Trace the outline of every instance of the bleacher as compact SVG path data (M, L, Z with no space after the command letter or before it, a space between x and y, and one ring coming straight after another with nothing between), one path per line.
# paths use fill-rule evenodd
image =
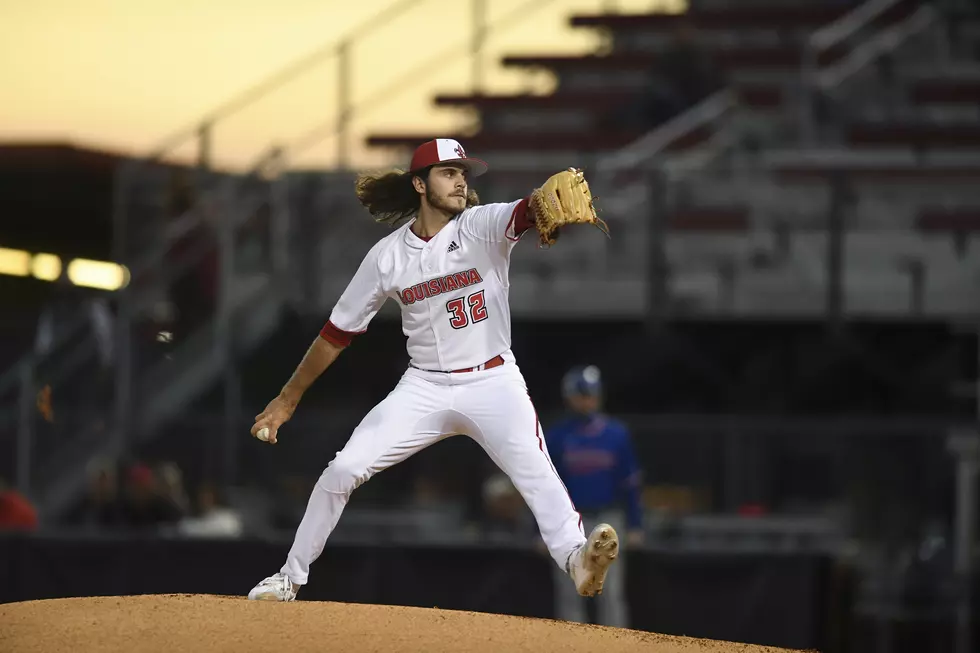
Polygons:
M917 304L908 266L923 266L928 300L921 310L960 313L971 310L976 260L969 245L980 205L976 190L980 160L980 116L976 108L980 64L976 60L977 17L943 14L949 5L928 5L902 0L873 1L864 4L760 1L732 6L701 2L686 16L608 14L570 17L572 26L602 30L608 35L606 51L580 56L507 56L503 65L548 70L557 77L556 91L547 95L435 95L436 106L474 107L482 118L477 135L455 135L492 165L477 186L486 202L520 197L554 170L573 165L586 168L614 237L610 242L584 231L570 233L547 255L527 248L515 254L515 309L553 314L565 309L577 292L576 310L633 313L642 310L653 223L668 226L665 243L670 305L697 311L811 314L824 310L827 286L825 229L831 210L846 212L847 233L844 244L846 309L858 313L906 313ZM692 30L728 80L728 87L648 135L609 126L608 116L634 99L679 25ZM406 151L434 133L371 135L369 144ZM651 169L667 175L664 187L652 186ZM849 186L834 185L843 176Z

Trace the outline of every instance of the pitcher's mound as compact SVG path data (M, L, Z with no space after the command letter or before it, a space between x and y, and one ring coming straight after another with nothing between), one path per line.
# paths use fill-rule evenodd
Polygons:
M322 602L264 603L237 598L202 595L150 595L144 596L61 599L0 605L0 650L22 653L65 651L70 653L156 651L167 653L277 651L292 653L342 651L346 653L375 652L476 653L524 651L538 653L547 651L687 653L698 652L776 653L777 649L661 635L629 630L580 625L557 621L434 609Z

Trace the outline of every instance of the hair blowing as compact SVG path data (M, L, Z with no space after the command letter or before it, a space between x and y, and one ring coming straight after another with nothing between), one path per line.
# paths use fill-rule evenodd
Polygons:
M418 213L421 206L421 194L415 189L412 180L416 175L427 181L431 167L418 173L414 173L398 170L382 173L365 173L358 176L355 185L355 192L359 201L377 221L394 226ZM479 203L478 194L471 188L468 192L466 207L472 207Z

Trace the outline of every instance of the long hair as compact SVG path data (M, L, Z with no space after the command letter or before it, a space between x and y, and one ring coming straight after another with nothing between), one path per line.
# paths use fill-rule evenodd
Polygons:
M421 206L421 194L415 190L412 179L419 175L424 181L428 179L431 167L415 173L411 173L398 169L383 173L365 173L358 176L355 183L355 192L359 201L377 221L394 226L418 213ZM467 208L477 205L479 201L477 193L469 188L466 203Z

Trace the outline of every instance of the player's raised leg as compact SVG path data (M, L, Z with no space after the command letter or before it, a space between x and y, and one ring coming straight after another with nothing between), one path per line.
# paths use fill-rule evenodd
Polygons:
M618 537L615 530L607 524L599 524L586 538L582 525L582 521L552 463L535 409L528 395L524 379L515 365L507 365L485 372L476 372L460 389L455 406L476 426L470 434L487 452L498 466L509 476L533 513L544 541L557 565L568 572L580 594L591 596L601 591L607 570L618 554Z
M420 450L449 435L444 427L450 414L444 410L449 404L449 389L431 384L406 373L391 393L365 416L344 447L329 464L315 485L285 563L279 572L258 583L248 595L252 600L290 601L295 598L299 587L307 583L310 566L320 555L330 534L336 526L352 492L375 474L404 460Z

